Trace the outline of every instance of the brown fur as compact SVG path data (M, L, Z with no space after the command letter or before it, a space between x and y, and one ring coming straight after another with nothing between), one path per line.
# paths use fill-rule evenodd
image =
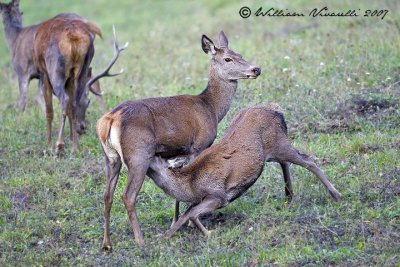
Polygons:
M46 110L48 121L48 145L51 146L51 123L53 115L52 101L50 92L54 93L60 100L62 108L62 120L57 142L57 149L58 153L64 153L64 147L63 130L66 116L68 117L71 125L73 146L73 151L78 151L78 146L77 133L79 133L84 125L83 119L78 117L76 111L80 106L80 100L84 92L86 83L90 74L89 66L94 53L94 47L93 45L94 35L99 32L97 26L92 33L93 28L83 20L67 18L65 14L42 23L38 28L35 36L34 49L34 60L42 76L45 94Z
M39 24L25 27L22 26L22 14L19 8L19 0L14 0L8 4L0 3L0 11L3 17L3 24L6 37L12 56L12 61L14 69L17 74L20 92L18 106L20 110L25 110L27 91L30 79L39 78L39 91L37 100L46 114L48 128L47 133L49 149L51 145L51 131L53 115L52 97L53 93L59 98L63 111L63 116L57 142L57 150L62 154L64 147L63 131L66 115L69 119L71 128L71 139L73 139L73 150L76 151L78 146L76 133L82 134L85 129L85 114L89 101L85 88L86 80L90 78L89 66L94 53L93 41L96 35L101 36L101 31L97 26L76 14L70 13L59 14L53 18ZM101 90L97 82L96 91Z
M122 163L128 167L128 183L122 197L131 223L137 244L142 246L144 242L135 207L136 199L151 161L158 155L167 158L183 155L192 158L211 145L217 133L218 122L225 116L228 111L237 87L238 79L256 78L260 73L260 69L249 64L238 54L229 49L226 36L221 31L220 36L220 48L215 47L209 37L203 36L202 40L203 50L211 56L211 66L209 74L209 80L206 88L200 95L184 95L169 97L163 97L124 102L99 119L97 131L106 158L107 180L104 196L104 232L103 249L111 250L109 234L110 212L114 192ZM116 114L120 115L119 120L115 119ZM113 118L110 126L109 118ZM230 63L224 60L230 58ZM109 134L105 138L105 133Z
M107 138L108 138L113 119L111 116L103 116L102 118L97 121L96 130L97 128L98 137L101 142L101 143L105 143Z
M323 173L307 155L300 153L292 147L288 138L283 115L277 110L275 104L244 109L237 114L219 143L212 146L205 150L191 163L181 169L169 169L166 160L159 157L150 165L151 171L151 176L157 185L177 200L192 203L190 207L174 225L163 235L168 238L190 218L205 234L209 234L197 219L202 214L223 207L243 194L258 178L262 173L265 161L275 161L281 164L284 175L286 194L290 201L293 194L288 166L292 163L300 165L310 170L322 181L334 200L340 200L341 195L328 180Z

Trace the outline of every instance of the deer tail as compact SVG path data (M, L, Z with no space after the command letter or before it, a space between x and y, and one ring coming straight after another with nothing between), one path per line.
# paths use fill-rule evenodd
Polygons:
M93 34L98 36L102 39L103 38L102 35L101 31L99 27L93 23L88 21L87 23L86 21L86 24L88 28L89 31Z
M97 121L96 129L97 131L98 137L102 144L104 144L106 141L109 135L111 127L113 122L113 118L105 114Z

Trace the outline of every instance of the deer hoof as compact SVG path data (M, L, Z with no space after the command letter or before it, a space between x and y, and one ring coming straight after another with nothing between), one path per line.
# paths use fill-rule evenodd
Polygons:
M191 220L189 220L188 225L189 227L194 228L195 226L194 222Z
M208 240L212 235L212 231L206 231L208 232L204 232L204 233Z
M108 244L109 245L103 245L103 249L102 247L103 251L108 252L112 252L112 246Z
M65 156L65 144L57 144L56 154L58 157L62 157Z
M335 192L330 192L331 195L333 199L337 202L341 201L342 196L341 195L338 191L333 191Z

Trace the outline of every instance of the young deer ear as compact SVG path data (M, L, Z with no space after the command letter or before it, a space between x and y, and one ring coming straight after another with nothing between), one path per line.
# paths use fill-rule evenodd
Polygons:
M201 39L202 45L202 47L203 51L207 54L212 55L216 54L216 49L214 45L214 44L211 39L209 39L206 35L202 35L202 41Z
M228 40L226 36L222 30L219 35L219 45L220 47L224 47L228 48Z

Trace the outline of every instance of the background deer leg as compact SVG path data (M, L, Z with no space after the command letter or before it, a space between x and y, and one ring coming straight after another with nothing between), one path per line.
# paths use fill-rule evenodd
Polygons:
M73 122L72 117L70 114L68 117L68 120L70 128L70 140L73 141Z
M29 76L27 75L20 75L18 76L19 92L20 94L17 103L18 108L20 111L24 111L26 106L27 93L29 82Z
M40 108L43 115L47 114L46 113L46 106L44 96L43 89L42 91L43 86L43 82L40 78L39 80L39 84L37 93L35 99Z
M52 122L54 114L53 111L52 99L53 95L52 89L49 81L47 77L46 76L44 77L40 78L44 80L40 83L42 92L43 92L45 103L46 112L47 126L47 133L48 149L51 150L52 146L51 142L52 126Z

